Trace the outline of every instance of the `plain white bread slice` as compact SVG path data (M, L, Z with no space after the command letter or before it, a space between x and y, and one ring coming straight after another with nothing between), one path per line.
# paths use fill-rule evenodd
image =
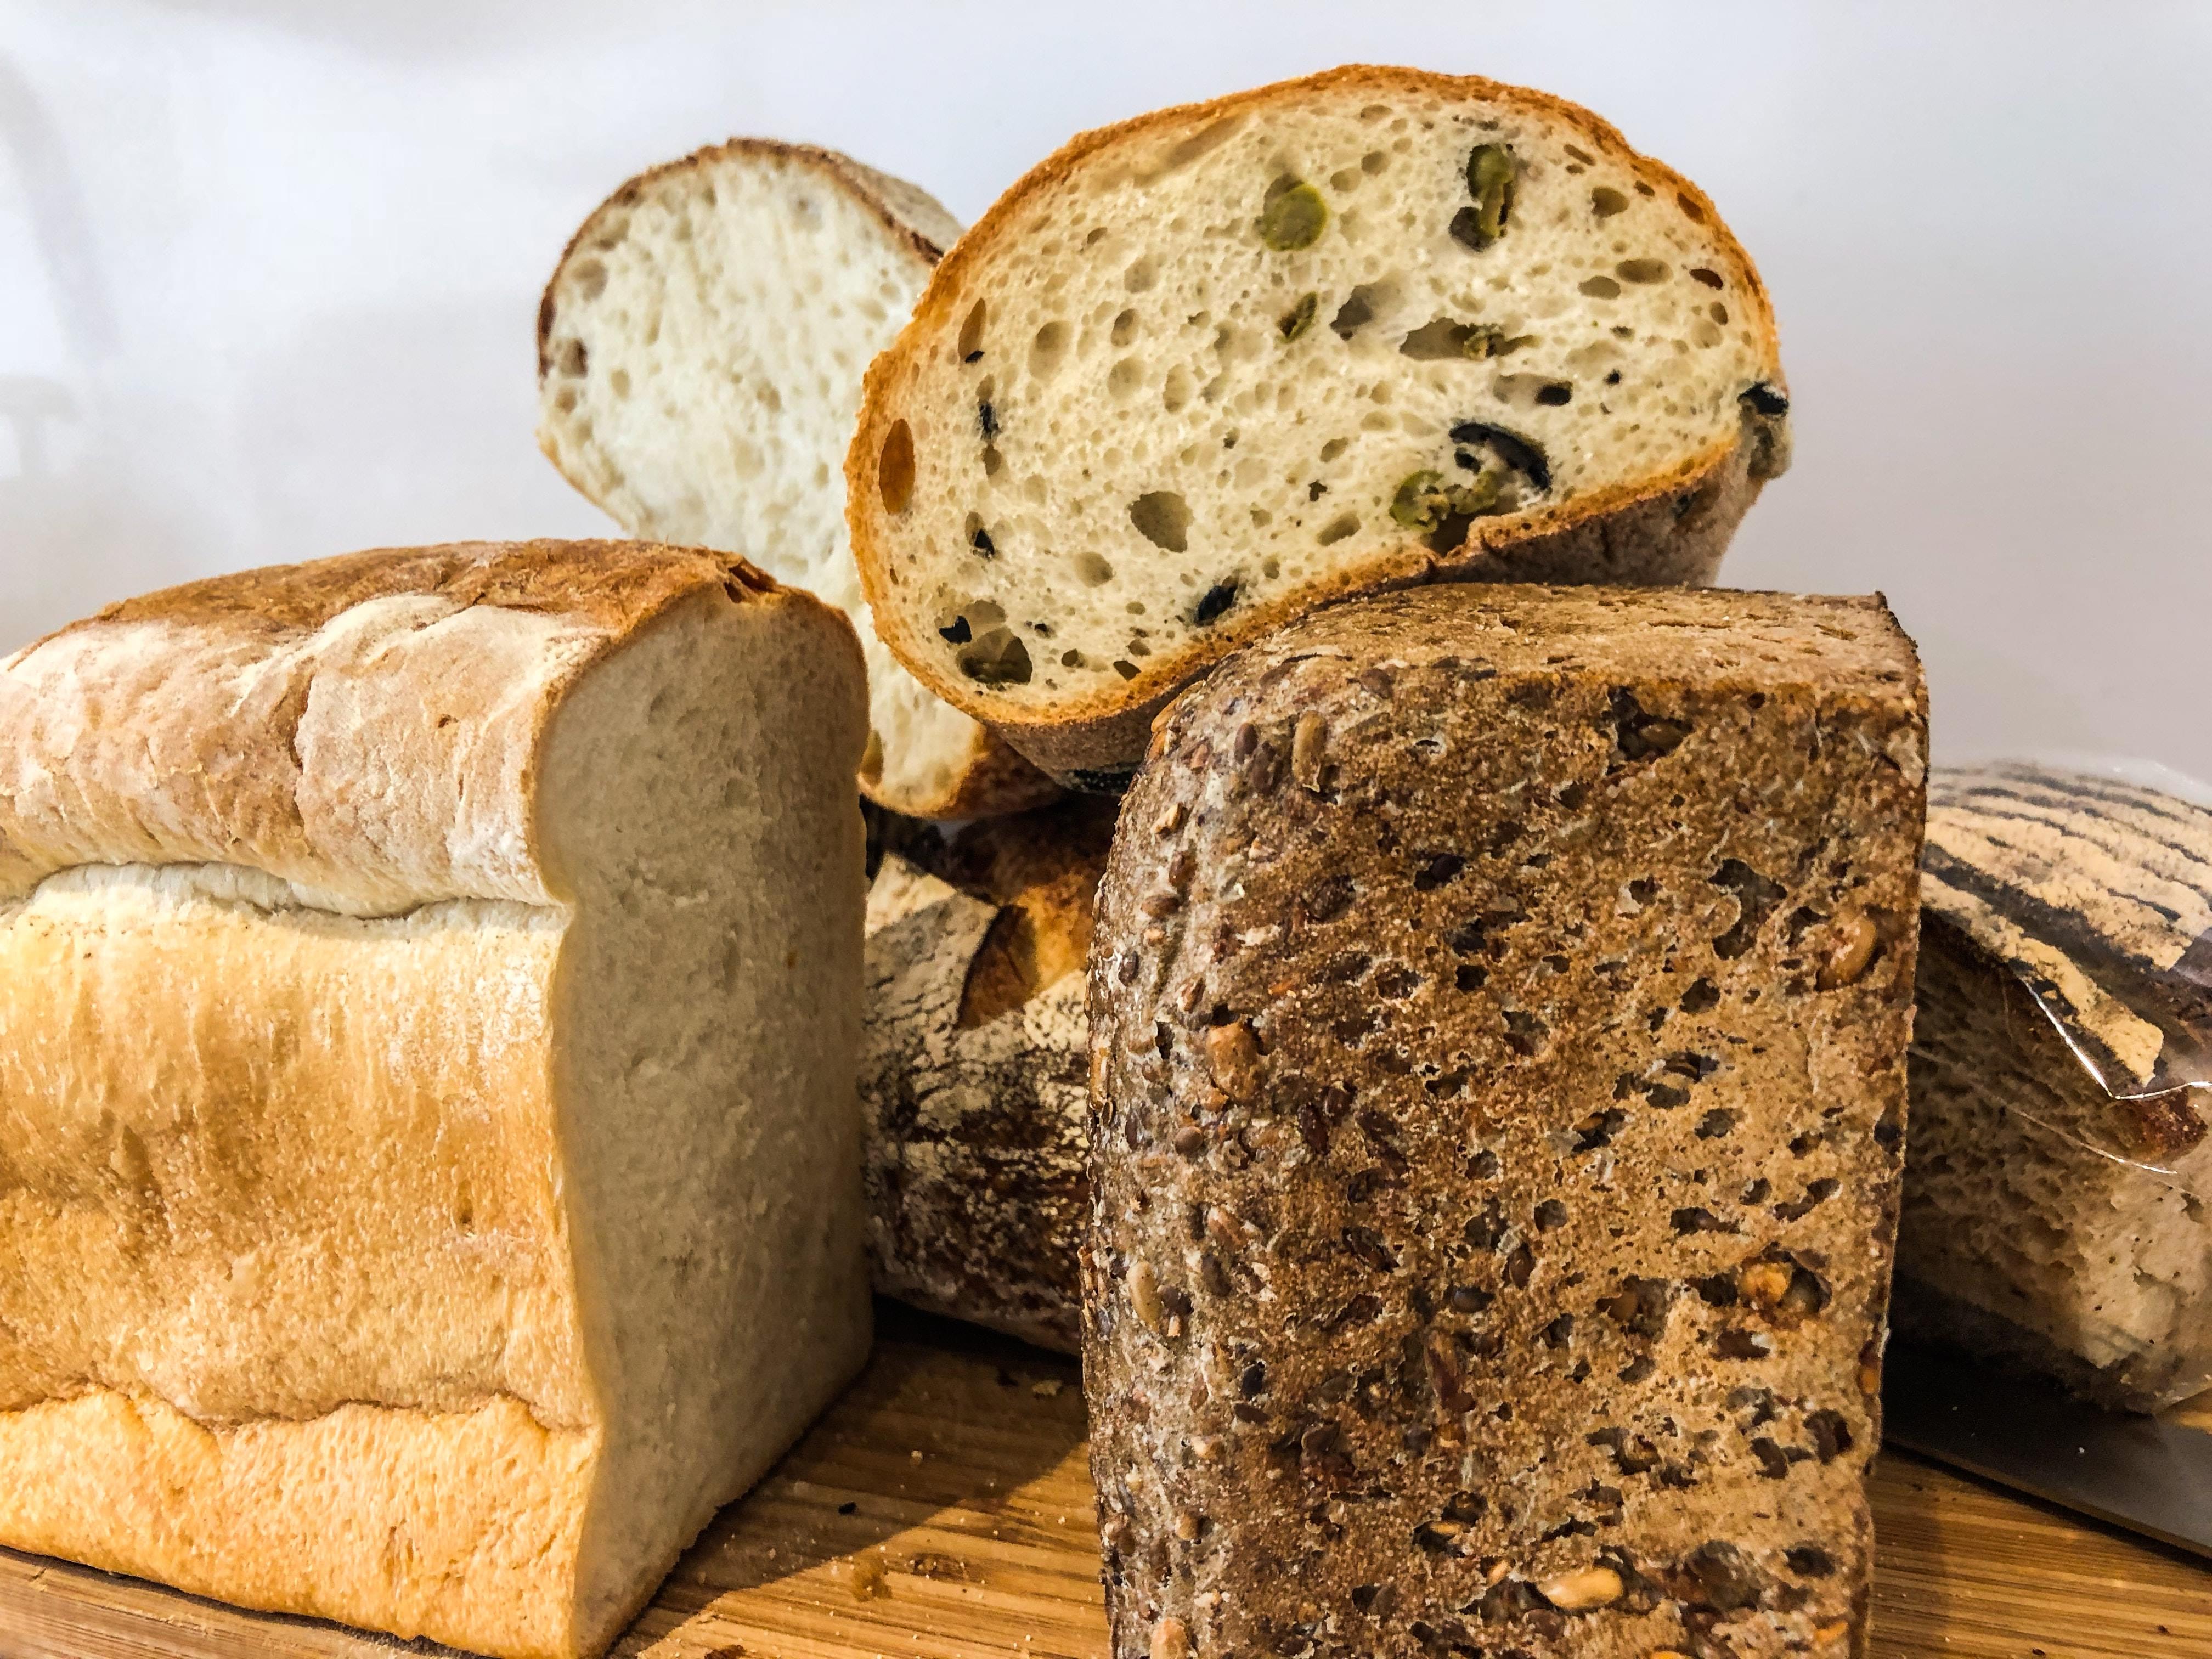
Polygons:
M538 325L542 448L568 478L635 537L734 551L842 608L854 621L870 661L872 740L860 775L863 789L881 805L922 818L975 817L1036 805L1055 793L1044 779L976 723L923 689L876 638L852 563L840 470L854 428L865 366L893 337L959 224L925 191L831 150L741 138L653 170L622 186L587 219L570 243L544 292Z
M209 581L112 608L0 664L0 1540L246 1605L332 1619L495 1656L585 1656L611 1641L716 1508L746 1490L864 1362L871 1332L861 1235L856 1090L864 898L861 824L850 777L865 741L863 666L845 618L729 556L632 544L541 543L370 554Z
M1050 773L1109 787L1139 754L1151 715L1179 685L1231 649L1333 596L1442 577L1656 584L1708 581L1758 487L1787 462L1786 403L1769 302L1752 264L1703 193L1573 105L1487 80L1353 66L1083 134L1016 183L939 265L897 343L873 365L847 470L854 549L878 629L923 684L993 727Z

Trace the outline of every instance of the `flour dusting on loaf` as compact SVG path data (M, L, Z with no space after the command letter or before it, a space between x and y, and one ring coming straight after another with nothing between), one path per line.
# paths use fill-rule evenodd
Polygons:
M1078 1238L1088 1201L1085 1173L1088 1049L1085 979L1092 900L1115 818L1109 805L1078 799L1048 810L975 823L945 842L927 841L887 856L871 891L868 995L862 1077L872 1267L877 1290L928 1310L987 1325L1069 1352L1080 1348Z
M2017 763L1936 770L1932 778L1923 897L1926 946L1912 1059L1913 1121L1899 1256L1899 1325L1911 1334L2050 1375L2101 1405L2153 1410L2212 1387L2212 1154L2198 1086L2212 1074L2212 810L2166 791L2114 777Z

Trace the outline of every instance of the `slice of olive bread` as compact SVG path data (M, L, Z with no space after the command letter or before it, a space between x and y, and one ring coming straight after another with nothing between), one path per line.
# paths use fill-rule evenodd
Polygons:
M1742 512L1788 459L1787 406L1769 302L1752 264L1704 194L1585 111L1547 95L1480 79L1353 66L1083 134L1015 185L939 266L898 342L873 365L847 469L854 548L878 630L917 677L1065 781L1109 784L1136 759L1151 714L1207 662L1330 596L1440 577L1667 585L1710 580Z
M1173 707L1127 800L1100 893L1091 960L1093 1206L1085 1239L1085 1359L1115 1659L1273 1654L1635 1659L1863 1653L1873 1539L1863 1477L1880 1435L1880 1360L1901 1158L1924 768L1925 702L1912 649L1878 599L1451 584L1328 607L1232 657Z
M851 561L839 465L852 434L865 365L891 338L959 223L925 191L833 151L760 139L736 139L648 172L623 185L588 218L568 246L542 300L538 326L542 448L566 477L635 536L735 551L842 608L855 623L868 655L872 737L860 774L863 790L881 804L921 817L960 817L1018 810L1050 799L1053 787L983 728L922 688L876 638Z

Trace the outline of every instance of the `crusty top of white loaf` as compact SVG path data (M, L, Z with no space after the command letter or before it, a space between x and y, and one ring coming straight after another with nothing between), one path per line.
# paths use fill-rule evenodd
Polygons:
M554 902L536 821L538 766L545 730L563 695L590 665L688 597L716 592L739 605L788 604L816 614L830 650L860 654L849 626L832 608L774 581L736 556L638 543L535 541L376 550L213 578L112 605L0 661L0 902L22 896L52 872L86 864L229 863L261 870L293 884L303 902L357 914L391 914L456 897Z

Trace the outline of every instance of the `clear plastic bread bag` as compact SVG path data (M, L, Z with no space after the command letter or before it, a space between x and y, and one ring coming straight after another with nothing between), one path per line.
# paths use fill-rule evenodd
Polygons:
M2033 1365L2102 1403L2150 1410L2212 1388L2212 788L2152 763L2059 757L1934 769L1922 888L1923 933L1899 1279L1899 1323Z

